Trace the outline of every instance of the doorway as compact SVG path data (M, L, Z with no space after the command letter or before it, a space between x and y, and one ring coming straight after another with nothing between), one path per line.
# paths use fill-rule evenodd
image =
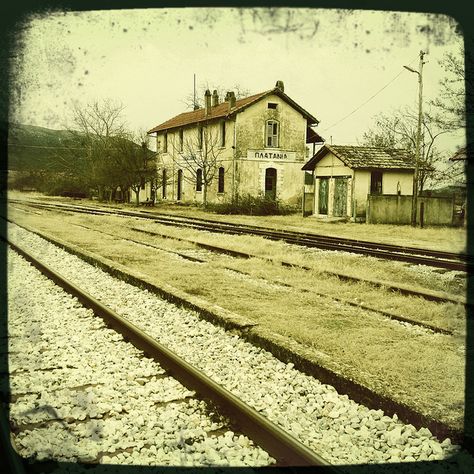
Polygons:
M347 177L336 177L334 184L335 184L334 188L334 208L333 215L337 217L341 217L346 216L347 210Z
M318 178L319 183L318 202L318 213L328 215L328 204L329 178Z
M274 200L276 199L276 192L277 174L277 170L274 168L267 168L265 172L265 197L269 199Z

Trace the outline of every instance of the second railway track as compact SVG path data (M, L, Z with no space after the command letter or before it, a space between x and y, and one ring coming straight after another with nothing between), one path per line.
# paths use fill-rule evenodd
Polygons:
M323 456L335 457L339 463L368 462L371 452L374 456L370 462L394 461L401 456L406 460L435 459L449 447L449 443L439 444L426 429L414 430L411 426L398 423L395 418L385 416L379 411L360 406L337 393L329 387L323 385L279 362L271 362L269 357L256 348L243 349L246 343L239 342L237 337L211 326L204 330L195 320L186 320L181 327L177 309L168 309L172 313L165 316L160 305L143 294L132 296L129 289L125 290L124 284L112 283L116 287L115 295L121 295L124 314L136 318L149 330L152 337L164 338L173 344L183 345L180 352L191 343L205 343L188 355L202 367L211 367L214 379L227 388L237 392L258 411L274 420L285 429L287 428L307 445L318 447L324 452ZM95 279L84 264L71 263L75 260L62 254L55 257L63 269L75 275L81 275L82 281L93 288ZM38 251L52 258L57 252L49 249L50 244L39 243L39 239L26 239L32 245L33 240L38 240ZM101 298L113 298L110 287L103 281L99 285ZM208 332L213 342L203 341L200 331ZM178 333L176 342L165 333L172 329ZM129 313L139 312L154 316L147 323L143 316ZM392 443L403 442L404 452ZM240 369L246 375L240 380ZM281 388L273 388L272 384L281 385ZM367 447L368 435L371 444ZM231 346L227 351L226 344ZM421 441L411 441L420 438ZM243 353L248 350L249 355Z
M84 206L61 204L52 204L28 201L10 200L12 202L45 209L104 215L111 214L148 219L164 225L178 226L218 233L253 235L260 236L272 240L279 240L288 243L328 250L356 253L383 259L395 260L415 264L460 271L471 271L474 267L474 259L471 255L379 243L286 230L282 231L261 227L180 216L172 216L155 212L139 212L120 209L109 209L90 206Z

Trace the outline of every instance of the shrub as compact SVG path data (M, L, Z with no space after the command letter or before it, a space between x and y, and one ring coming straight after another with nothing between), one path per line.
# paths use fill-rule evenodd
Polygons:
M239 196L235 201L220 203L208 203L206 209L219 214L233 214L256 215L285 215L297 212L298 209L294 206L287 205L278 200L272 199L268 197L260 195L256 197L248 194L243 196Z

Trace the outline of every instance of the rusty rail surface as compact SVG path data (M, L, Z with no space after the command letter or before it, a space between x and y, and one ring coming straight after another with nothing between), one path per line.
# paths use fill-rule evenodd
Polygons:
M45 275L69 293L77 298L86 307L91 309L106 321L108 325L121 334L138 348L142 350L149 356L155 359L173 376L188 388L195 391L203 397L210 400L221 409L224 414L255 442L275 458L279 466L325 466L332 471L337 472L341 470L332 465L227 390L208 377L204 373L192 366L166 347L149 336L129 321L113 311L96 299L34 257L16 244L7 241L11 248L30 262Z

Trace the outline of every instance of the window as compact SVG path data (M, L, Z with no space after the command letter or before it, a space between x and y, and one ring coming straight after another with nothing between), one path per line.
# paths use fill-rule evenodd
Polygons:
M167 176L166 169L163 169L162 174L162 198L165 199L166 199L166 186Z
M199 149L202 149L203 143L203 127L201 126L199 126L198 131L198 145Z
M304 178L304 184L307 185L313 185L314 183L314 177L313 172L309 172L305 171Z
M279 123L274 120L270 120L266 122L266 146L269 147L278 147L279 145Z
M142 177L140 179L140 189L144 190L145 188L145 179L146 178Z
M277 109L277 105L279 104L275 103L269 103L267 105L269 110L270 109Z
M200 168L196 170L196 191L200 192L201 190L202 192L202 177L203 179L202 172L202 168L201 170Z
M163 138L163 153L167 153L168 143L168 139L167 132L165 132Z
M225 137L226 130L225 121L222 121L221 124L221 147L225 147L225 143L226 135Z
M224 174L225 172L224 167L220 167L218 171L218 193L224 193Z
M180 151L183 151L183 129L180 129L179 132L179 141Z
M383 174L382 171L372 171L371 176L371 183L370 194L382 194L382 178Z

